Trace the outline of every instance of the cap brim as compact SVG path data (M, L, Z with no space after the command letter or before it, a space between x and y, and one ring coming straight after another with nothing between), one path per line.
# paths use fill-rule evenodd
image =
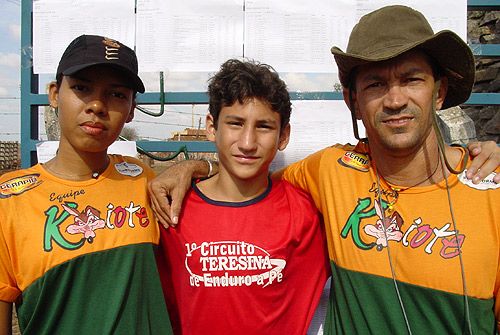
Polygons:
M126 68L116 64L112 64L104 62L92 62L94 63L81 64L68 68L61 73L64 75L70 76L80 71L87 68L98 65L105 65L116 69L122 73L131 80L130 85L123 85L129 87L135 90L140 93L145 93L145 88L143 83L139 76L132 72Z
M448 90L447 95L443 104L443 109L459 105L465 102L469 97L474 83L475 71L474 58L470 49L464 41L457 35L453 32L448 30L443 30L426 39L410 44L385 48L372 57L364 57L343 52L340 48L333 46L331 50L339 69L339 77L342 85L346 88L349 84L349 75L354 68L368 63L385 61L396 57L408 51L415 49L419 49L423 50L437 62L445 72L445 74L448 78Z

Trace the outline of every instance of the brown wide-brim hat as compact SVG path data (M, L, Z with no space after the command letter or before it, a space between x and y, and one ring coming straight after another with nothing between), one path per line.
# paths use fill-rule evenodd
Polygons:
M406 6L396 5L381 8L362 17L353 29L350 36L346 52L335 46L331 49L339 69L339 78L342 85L347 88L350 82L353 69L364 64L392 59L408 51L416 49L421 50L436 61L448 78L448 91L442 107L444 109L464 103L469 98L474 82L475 72L474 57L468 45L454 32L447 30L441 31L435 34L427 20L420 12Z

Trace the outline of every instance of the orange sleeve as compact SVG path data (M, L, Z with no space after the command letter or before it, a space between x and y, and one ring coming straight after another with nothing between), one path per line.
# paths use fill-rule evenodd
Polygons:
M319 169L321 160L326 149L324 149L313 154L301 160L286 167L283 173L283 179L284 179L293 185L303 190L312 195L317 193L319 181Z
M5 237L3 223L4 222L0 221L0 300L8 302L14 302L21 293L20 289L18 288L13 269L11 257L12 257L11 253L9 250ZM5 213L5 209L2 208L2 212Z
M499 256L498 254L499 263L497 266L497 272L494 291L493 293L494 303L494 311L495 317L497 324L498 332L500 335L500 249L499 252ZM497 224L497 238L500 238L500 224ZM493 222L494 222L498 221L494 219ZM500 191L500 190L497 190L497 192Z

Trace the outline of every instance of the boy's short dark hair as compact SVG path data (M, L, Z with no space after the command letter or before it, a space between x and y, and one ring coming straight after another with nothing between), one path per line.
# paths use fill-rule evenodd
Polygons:
M215 127L217 127L217 122L221 109L232 105L237 101L242 104L253 98L257 98L270 105L271 109L281 115L281 122L280 126L282 130L289 122L291 111L291 103L289 94L285 83L271 66L253 61L242 61L234 59L230 59L221 65L220 69L209 81L208 89L209 101L209 111L214 120Z

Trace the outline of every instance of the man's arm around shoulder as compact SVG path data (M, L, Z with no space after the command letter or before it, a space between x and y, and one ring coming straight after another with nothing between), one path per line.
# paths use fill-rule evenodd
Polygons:
M218 172L218 163L205 160L186 160L172 166L164 171L154 179L148 183L148 190L150 194L153 209L158 220L165 228L177 225L183 200L187 192L191 186L191 182L193 178L203 178L212 176Z

